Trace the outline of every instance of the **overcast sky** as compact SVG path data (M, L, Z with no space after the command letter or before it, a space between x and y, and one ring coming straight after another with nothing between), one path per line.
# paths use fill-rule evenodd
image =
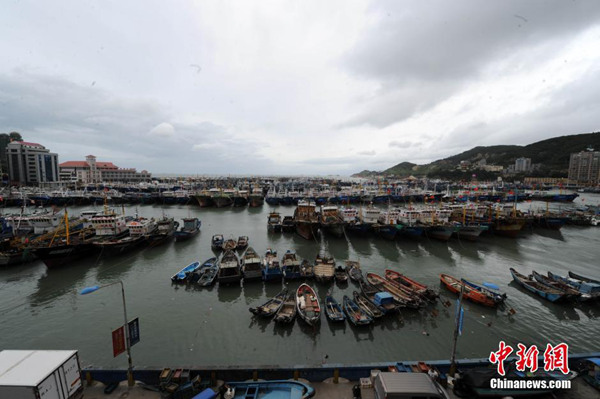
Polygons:
M123 1L18 1L3 1L0 24L0 132L19 131L26 140L39 142L59 154L59 161L82 160L88 153L123 167L135 167L157 173L240 174L350 174L365 169L382 170L403 161L426 163L481 145L528 144L548 137L600 131L600 1L386 1Z

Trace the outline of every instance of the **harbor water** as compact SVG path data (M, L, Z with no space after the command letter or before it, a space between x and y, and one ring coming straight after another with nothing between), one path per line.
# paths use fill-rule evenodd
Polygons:
M325 363L356 363L429 359L448 359L451 353L456 296L440 286L439 273L497 284L508 295L507 306L517 312L512 315L505 309L490 309L466 301L464 327L458 343L457 357L488 357L501 340L516 347L516 343L537 344L542 352L547 343L568 343L570 352L598 351L597 333L600 329L600 303L554 304L533 295L511 281L510 266L526 275L535 270L543 274L549 271L563 275L570 271L600 279L600 227L565 226L559 231L537 229L522 232L518 239L483 236L476 242L466 242L453 238L447 243L424 239L387 241L374 237L319 238L310 242L294 234L267 233L267 214L274 209L284 215L292 215L294 208L286 206L273 208L266 204L260 208L199 208L195 206L152 206L124 207L126 214L150 217L171 216L180 221L183 217L197 216L202 220L201 234L188 241L168 244L110 258L92 257L49 271L42 262L0 269L0 349L79 349L82 366L126 368L126 356L113 357L111 331L123 324L123 311L119 286L110 286L84 296L78 294L84 287L124 281L128 319L139 318L141 341L131 348L134 366L141 367L231 365L319 365ZM288 326L275 325L272 321L254 318L247 308L259 305L282 289L282 283L249 282L238 286L201 288L171 285L170 277L187 264L214 256L210 246L211 236L218 233L228 237L249 236L250 245L262 255L269 246L281 255L288 249L296 250L300 257L313 261L322 246L340 263L347 259L360 261L363 272L371 271L383 275L386 268L397 270L440 291L442 301L451 301L449 308L440 303L418 311L405 310L399 315L389 316L369 327L330 323L323 313L319 327L309 327L299 320ZM344 296L360 289L350 281L345 286L335 285L333 295L340 302ZM575 200L579 205L597 203L599 196L585 195ZM329 287L312 282L321 301ZM525 209L546 204L526 203L519 206ZM90 208L70 208L70 213L75 214ZM291 291L301 283L293 282L286 285Z

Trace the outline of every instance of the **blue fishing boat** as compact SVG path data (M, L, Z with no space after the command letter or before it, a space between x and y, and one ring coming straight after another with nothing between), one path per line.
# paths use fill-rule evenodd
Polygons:
M368 325L374 322L372 317L371 317L365 312L351 299L347 296L343 296L343 309L347 316L349 321L356 326Z
M332 321L337 322L343 322L345 319L345 315L342 308L336 300L328 293L325 299L325 309L327 318Z
M588 282L573 278L554 274L552 272L548 272L548 277L553 280L562 282L572 287L582 294L585 295L590 295L592 299L600 298L600 284Z
M180 271L171 277L172 282L181 283L186 282L189 276L197 270L200 266L200 262L194 262L189 265L180 270Z
M464 284L474 289L491 298L498 304L504 302L507 297L506 293L501 293L497 291L497 287L492 285L488 283L484 283L481 285L468 281L464 279L460 279Z
M204 287L212 285L215 281L217 274L218 276L219 266L216 257L212 257L205 261L202 265L193 275L190 279L195 279L197 275L196 281L198 285Z
M510 268L511 274L516 283L517 283L533 293L539 296L552 302L556 302L562 300L564 297L564 293L549 287L547 287L542 284L537 282L530 279L526 276L519 273L514 269Z
M183 218L183 227L174 233L176 243L177 242L187 240L195 236L199 233L201 225L201 221L197 218Z
M270 248L268 248L266 252L263 260L262 277L264 281L281 281L283 275L277 255L277 251Z
M284 280L298 279L302 277L302 275L300 266L301 264L295 252L291 250L287 250L282 259L282 271Z
M254 399L258 398L263 399L307 399L313 397L315 393L314 388L306 384L299 381L279 380L271 381L230 382L225 384L233 393L232 398Z
M224 237L222 234L214 234L212 238L211 243L211 247L213 251L220 251L223 249Z
M569 277L586 282L591 283L600 284L600 280L598 280L582 276L583 275L579 275L571 271L568 272Z

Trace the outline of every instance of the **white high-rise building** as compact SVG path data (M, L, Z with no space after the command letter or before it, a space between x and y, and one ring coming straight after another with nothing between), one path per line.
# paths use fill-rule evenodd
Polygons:
M8 144L6 148L9 178L13 184L28 185L36 185L40 183L55 182L59 182L58 158L58 154L52 153L41 144L21 141L13 141Z

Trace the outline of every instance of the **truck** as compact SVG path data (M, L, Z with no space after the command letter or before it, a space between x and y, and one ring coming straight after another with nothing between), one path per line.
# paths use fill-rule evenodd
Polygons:
M80 399L83 395L83 387L77 350L2 350L0 354L0 398L29 399Z

